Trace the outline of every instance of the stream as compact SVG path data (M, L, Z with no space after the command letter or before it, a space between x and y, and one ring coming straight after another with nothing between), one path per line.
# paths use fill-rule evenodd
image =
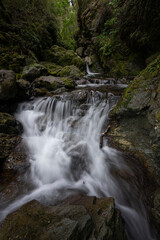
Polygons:
M103 138L103 145L100 149L100 137L107 127L109 121L108 116L110 111L119 99L119 91L125 88L126 84L115 84L112 79L103 79L96 75L79 82L76 90L70 93L66 93L51 97L38 98L31 101L20 104L15 117L22 123L24 129L22 137L24 143L27 149L27 156L30 166L25 176L25 180L30 187L26 193L20 196L2 210L0 216L1 222L11 212L28 202L35 199L45 204L55 203L64 199L68 196L74 193L83 193L89 196L104 197L114 197L116 206L120 211L125 222L125 226L128 238L134 240L147 240L156 239L151 232L146 211L142 201L138 193L140 191L134 187L120 175L127 173L129 176L134 177L133 169L126 163L122 153L108 146L107 138Z

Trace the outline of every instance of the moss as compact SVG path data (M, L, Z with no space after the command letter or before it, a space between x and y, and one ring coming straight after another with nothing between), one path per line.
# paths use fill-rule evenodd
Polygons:
M157 110L155 114L156 118L157 121L160 122L160 110Z
M129 85L124 92L124 93L121 99L118 103L114 108L111 114L112 116L118 114L123 108L123 110L127 110L128 105L135 96L140 93L141 94L145 92L152 93L150 92L155 91L155 94L159 92L159 87L157 87L159 83L160 73L160 56L157 57L159 58L157 58L144 69ZM159 116L160 118L159 111L157 111L156 116L157 121L159 121ZM154 99L150 99L150 104L152 103Z
M84 70L85 68L85 63L81 58L77 56L75 52L71 50L66 50L65 48L55 45L50 49L46 50L44 53L45 60L48 61L53 62L61 66L72 65L73 65L77 66L80 70Z
M20 79L22 75L22 73L16 73L16 80Z
M76 66L72 65L68 66L66 66L61 69L58 73L58 76L62 77L66 77L68 76L74 79L78 79L82 77L82 76L85 74L81 72Z
M59 74L62 68L63 67L55 64L56 63L48 62L42 62L41 64L45 66L46 67L49 74L55 76L59 76Z
M75 88L75 82L73 81L69 78L65 79L65 87L70 89L71 87L71 89Z

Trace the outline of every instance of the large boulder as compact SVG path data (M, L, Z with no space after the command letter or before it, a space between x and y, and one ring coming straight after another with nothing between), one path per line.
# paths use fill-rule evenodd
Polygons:
M44 56L46 61L54 62L55 63L62 66L73 65L74 65L80 69L81 71L85 70L85 63L74 51L70 50L66 50L65 48L54 45L49 49L45 51Z
M0 239L21 239L26 240L30 239L39 240L44 240L48 239L53 240L82 240L86 239L91 240L102 239L113 240L120 239L122 240L127 239L124 232L123 223L120 213L115 207L113 198L104 198L98 199L95 197L90 197L78 195L79 196L73 196L68 199L63 203L57 206L44 206L37 202L33 201L25 205L18 210L10 214L5 220L2 226L0 234Z
M51 76L41 76L41 77L36 79L33 83L33 86L32 90L34 95L39 96L49 95L54 93L54 91L60 88L66 88L66 90L69 89L74 89L76 84L75 83L74 81L69 78L63 78Z
M7 100L15 98L17 92L16 81L16 76L14 72L10 70L0 70L0 100Z
M40 64L36 63L32 64L28 66L25 66L23 70L21 78L22 77L24 79L29 80L27 81L32 81L37 78L43 75L47 75L48 73L47 68L44 66Z
M54 76L65 77L69 77L76 80L77 79L79 79L85 75L83 71L82 73L79 68L73 65L68 65L64 67L62 66L57 65L54 63L46 62L42 63L45 65L47 69L49 74Z

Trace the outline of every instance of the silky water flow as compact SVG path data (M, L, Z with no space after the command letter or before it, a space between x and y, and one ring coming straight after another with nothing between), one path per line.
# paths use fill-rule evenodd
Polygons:
M1 221L5 218L7 214L13 211L29 201L35 199L47 204L55 203L72 194L81 192L89 196L106 197L114 197L116 205L120 210L125 223L127 234L129 239L140 240L147 240L154 239L151 235L146 213L145 209L138 195L124 179L116 177L113 170L122 172L127 171L131 176L135 174L124 161L121 153L107 145L105 138L101 149L99 146L100 137L108 123L108 115L110 110L117 101L117 97L110 93L108 95L108 99L104 98L104 94L96 91L88 91L88 96L85 104L78 104L75 100L70 98L66 95L56 97L40 98L27 103L22 103L16 116L18 120L22 123L24 130L22 137L23 143L27 146L28 160L30 163L30 170L27 177L34 187L32 191L16 200L1 212Z

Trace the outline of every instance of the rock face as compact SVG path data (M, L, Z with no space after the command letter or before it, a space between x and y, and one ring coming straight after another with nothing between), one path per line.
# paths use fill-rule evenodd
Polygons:
M131 83L125 91L123 96L117 105L111 113L112 121L112 129L109 135L113 139L115 144L121 149L130 153L134 154L140 158L154 180L156 181L158 188L154 196L151 196L156 200L153 200L153 205L154 205L152 213L154 214L155 222L160 230L160 225L159 221L157 217L160 213L159 188L160 190L160 122L160 78L159 69L160 57L158 57L137 77Z
M0 100L6 100L13 99L16 95L17 90L16 85L16 76L14 72L9 70L0 70Z
M92 71L100 72L104 73L99 63L100 59L97 56L98 53L95 41L96 41L96 38L100 33L104 26L108 13L108 6L107 8L108 1L99 0L95 1L78 0L79 9L78 12L78 21L80 26L80 30L78 36L78 44L79 48L77 49L77 53L81 56L85 57L85 61L87 62L90 67Z
M153 30L158 28L160 5L158 4L158 0L153 1L151 0L146 1L142 0L138 2L136 0L128 1L122 1L118 0L114 1L106 0L78 0L78 16L79 28L80 28L77 39L78 47L76 52L86 59L92 71L100 71L100 65L103 66L104 72L110 76L120 77L129 76L135 76L146 66L145 63L147 57L159 51L159 45L157 44L159 39L159 31Z
M99 240L103 239L110 240L127 239L124 232L123 226L123 222L121 218L120 213L115 207L113 198L105 198L97 199L94 197L90 197L78 195L69 198L64 202L57 206L44 206L37 202L33 201L25 205L18 210L10 214L5 220L2 226L0 234L0 239L22 239L26 240L31 239L37 240L41 239L66 240L85 240L83 239L92 240Z
M37 78L43 75L47 75L48 73L47 68L42 65L36 63L28 66L25 66L22 73L22 78L28 80L28 81L32 81Z
M20 125L15 119L12 115L5 113L0 113L0 167L1 167L4 161L9 155L17 143L18 139L17 140L17 135L20 133L21 129Z

